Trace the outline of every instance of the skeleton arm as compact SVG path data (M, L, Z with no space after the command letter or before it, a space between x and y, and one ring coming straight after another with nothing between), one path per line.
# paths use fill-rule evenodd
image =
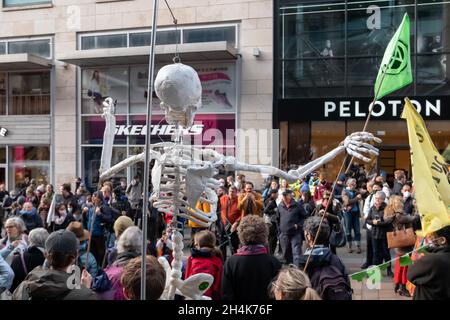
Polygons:
M365 157L363 153L376 156L379 154L378 149L368 143L372 141L380 144L382 140L374 136L368 132L355 132L350 135L336 148L324 155L295 170L291 170L287 173L275 167L262 165L252 165L240 162L233 157L226 157L225 162L225 166L226 170L238 170L252 172L257 172L274 176L277 176L286 180L289 182L293 182L306 176L333 159L346 150L349 155L369 163L370 158Z

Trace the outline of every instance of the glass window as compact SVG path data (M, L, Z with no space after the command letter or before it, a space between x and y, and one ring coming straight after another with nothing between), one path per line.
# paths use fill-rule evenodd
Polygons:
M51 47L49 39L43 39L41 40L34 40L18 41L14 41L8 42L8 53L11 54L28 53L33 54L47 58L51 58Z
M95 36L85 36L81 37L81 50L97 49L106 48L114 48L127 47L127 34L122 34L101 35Z
M97 190L97 185L99 181L99 172L101 157L102 147L82 147L82 153L84 168L84 180L87 187L91 192ZM111 162L111 166L112 166L127 158L127 154L126 147L114 147ZM126 168L116 174L115 178L119 179L122 177L126 177Z
M50 146L15 146L10 149L9 169L10 167L10 179L12 179L12 185L17 189L22 189L26 187L25 182L25 178L36 179L38 185L41 184L47 184L49 180L50 164Z
M99 116L82 116L82 144L103 144L103 138L105 126L105 120ZM116 116L116 129L119 125L119 132L128 131L128 128L126 128L126 116ZM114 144L127 144L127 139L126 141L127 136L122 134L117 134L115 137Z
M400 24L403 18L405 12L407 12L410 18L411 46L411 52L414 52L415 11L414 6L414 0L392 1L392 5L386 6L381 3L377 0L352 3L349 1L348 7L347 42L348 47L347 50L349 56L382 56L390 40Z
M148 78L148 66L136 66L130 68L130 113L134 114L139 113L147 114L147 100ZM155 93L153 93L152 106L152 114L162 114L164 113L160 107L160 101L157 97ZM155 78L160 67L156 66L155 69Z
M344 59L323 58L321 59L312 59L285 61L282 62L282 74L281 93L283 98L306 97L344 96L345 80Z
M31 72L29 73L13 73L9 75L9 114L16 115L50 114L50 72Z
M420 1L422 5L419 4L417 8L418 14L418 35L417 39L418 45L418 53L432 53L437 54L450 51L450 44L445 32L450 26L450 22L448 16L450 13L450 4L434 4L430 5L429 1Z
M282 38L281 50L283 58L318 57L330 57L343 56L345 47L345 6L343 2L333 3L337 1L315 1L313 5L300 5L296 8L290 7L281 10ZM327 6L323 5L326 2Z
M0 55L5 54L6 54L6 43L4 42L0 42Z
M82 114L101 114L103 111L102 103L105 98L110 96L117 100L116 109L116 114L126 114L128 109L127 107L128 95L128 68L116 68L88 69L82 70Z
M167 31L157 31L156 44L158 45L173 44L180 43L180 31L169 30ZM141 32L139 33L130 33L130 42L129 46L131 47L146 46L150 46L151 42L151 32Z
M321 121L311 121L311 147L312 159L316 159L337 147L335 142L344 140L345 136L345 121L338 122L329 121L325 122ZM325 164L323 168L328 174L327 180L332 180L338 173L345 155L340 155L331 161Z
M295 166L302 165L310 161L313 155L310 148L310 142L311 130L310 123L306 122L299 123L295 122L289 122L288 145L288 151L287 149L289 164Z
M417 55L417 94L426 96L433 95L450 95L450 88L449 75L447 67L450 62L450 54L433 54L429 55Z
M0 115L5 115L6 113L6 74L4 73L0 73Z
M4 7L25 6L28 5L44 4L47 3L52 3L52 1L40 0L4 0L3 3Z
M222 41L226 41L230 43L234 46L236 46L236 38L235 29L234 25L229 27L215 27L196 29L183 29L183 43L192 43L207 42Z

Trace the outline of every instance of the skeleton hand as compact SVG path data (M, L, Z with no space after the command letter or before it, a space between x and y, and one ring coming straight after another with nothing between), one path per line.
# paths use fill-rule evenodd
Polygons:
M380 151L369 143L372 142L380 143L383 141L372 134L368 132L355 132L350 135L346 137L343 143L346 150L348 154L358 159L362 160L370 163L371 159L363 155L362 153L368 154L370 156L378 156Z

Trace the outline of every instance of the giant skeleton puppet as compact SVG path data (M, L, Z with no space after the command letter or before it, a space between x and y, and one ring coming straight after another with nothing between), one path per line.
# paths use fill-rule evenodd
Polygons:
M156 161L152 170L152 181L153 189L151 197L154 206L159 212L168 213L174 218L171 223L173 247L173 259L171 268L165 258L159 258L167 273L166 289L160 299L173 299L176 293L191 299L210 299L202 294L212 285L213 277L207 274L197 274L181 281L181 274L183 255L183 240L177 220L178 217L183 217L205 227L209 227L217 219L216 208L218 199L216 193L219 183L215 178L220 167L228 171L238 170L276 176L293 182L306 176L345 151L356 158L368 162L369 158L362 154L377 156L379 150L369 143L373 142L380 143L380 139L367 132L355 132L348 136L338 147L319 158L297 169L286 172L271 166L246 164L238 161L233 157L223 155L211 149L200 149L182 144L183 130L192 126L196 110L201 107L202 87L195 69L180 63L164 66L158 73L155 82L155 90L165 114L166 121L170 124L176 125L177 129L172 141L153 144L150 151L150 159ZM114 103L112 98L105 98L103 118L107 121L103 146L100 176L101 181L108 179L127 167L144 160L144 153L132 156L109 168L114 132L112 123L114 119ZM199 199L211 203L211 211L208 215L195 207ZM104 155L110 159L103 159Z

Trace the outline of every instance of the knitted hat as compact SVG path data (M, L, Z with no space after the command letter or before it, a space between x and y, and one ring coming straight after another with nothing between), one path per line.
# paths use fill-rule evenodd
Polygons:
M134 226L132 219L127 216L120 216L115 222L113 227L116 234L120 235L129 227Z

